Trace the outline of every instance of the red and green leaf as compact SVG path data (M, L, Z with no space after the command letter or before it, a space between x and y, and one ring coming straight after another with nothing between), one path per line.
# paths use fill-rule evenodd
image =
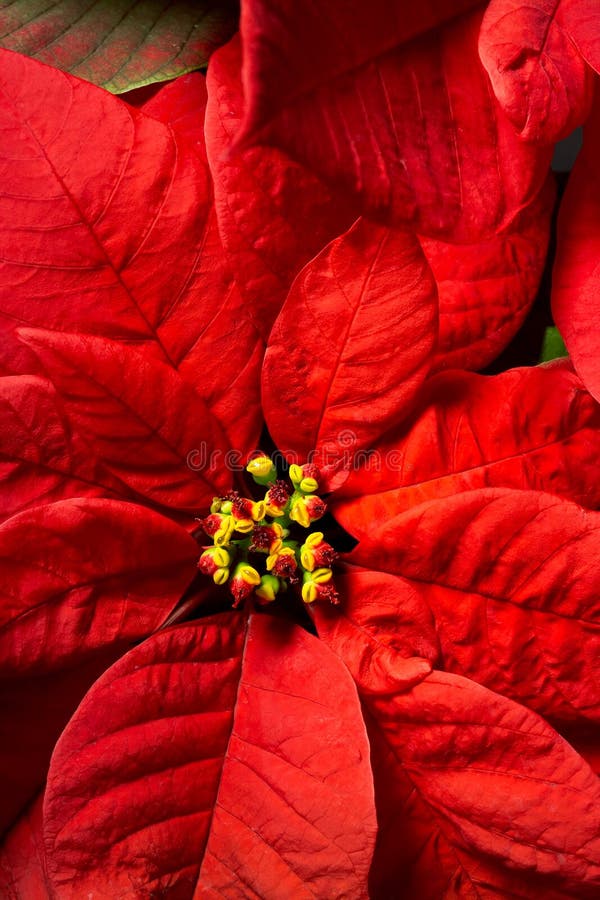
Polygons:
M342 664L324 645L297 627L271 618L226 614L159 633L122 659L91 689L59 741L53 758L46 792L44 831L50 881L62 898L78 898L91 889L98 898L114 897L116 891L174 892L181 897L238 894L245 896L366 896L366 880L376 831L367 741L355 688Z
M229 38L236 26L236 4L227 0L204 0L200 3L190 3L185 0L169 0L158 5L150 0L112 0L108 3L97 0L72 0L68 3L53 1L44 6L21 0L3 3L0 12L0 47L19 52L118 93L150 83L164 81L205 65L212 51Z

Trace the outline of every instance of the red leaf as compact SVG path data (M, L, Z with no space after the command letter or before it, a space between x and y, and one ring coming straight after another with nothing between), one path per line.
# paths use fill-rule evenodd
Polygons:
M458 372L440 373L429 381L420 398L420 407L410 424L390 433L376 448L376 453L351 475L341 490L344 498L331 497L331 508L342 525L360 539L396 515L427 500L452 496L460 492L485 487L508 487L549 491L593 508L600 505L600 487L597 476L597 461L600 450L600 410L566 360L544 367L515 369L490 377Z
M554 179L549 179L537 198L529 203L504 231L482 235L478 243L466 244L447 243L431 238L420 238L421 245L437 283L439 298L439 328L438 347L434 365L438 369L459 368L478 369L490 364L517 332L535 298L546 259L550 224L555 195Z
M123 94L121 99L141 110L145 114L169 126L183 139L195 149L201 159L207 164L204 130L204 120L207 99L206 80L205 76L199 72L189 72L164 85L151 85Z
M192 514L202 512L214 495L226 491L231 484L231 473L223 466L228 447L217 423L195 390L171 368L119 343L95 337L23 329L19 334L35 349L63 400L69 418L88 441L98 459L117 477L147 500Z
M597 262L600 251L600 173L598 166L600 147L600 94L584 131L584 144L571 174L559 213L557 251L553 275L552 309L554 318L572 358L575 367L592 394L600 401L600 359L598 353L598 336L600 332L600 275Z
M17 376L0 378L0 506L4 519L29 507L77 496L109 496L126 498L131 494L124 484L116 479L94 456L89 447L72 433L64 410L54 388L43 379L33 376Z
M599 23L596 0L491 0L484 16L480 36L480 52L482 61L490 77L496 96L511 120L526 139L552 143L566 135L586 119L592 94L592 78L581 54L593 65L600 65Z
M387 35L386 47L373 49L360 26L362 16L346 17L343 37L327 49L327 62L303 55L297 67L293 66L294 53L286 34L281 34L281 44L268 29L276 17L264 18L260 39L249 34L248 15L242 20L242 34L246 55L245 87L248 101L245 138L259 142L277 145L310 167L317 175L356 194L366 214L391 216L393 222L411 222L419 233L470 243L506 227L539 192L548 171L551 149L524 144L496 102L476 49L481 13L466 16L399 47L393 33L397 12L377 24ZM304 71L299 88L279 102L280 84L285 86L296 67ZM295 4L289 31L302 35L305 7ZM363 6L363 16L372 18L372 6ZM366 58L354 52L355 46L365 47ZM269 115L269 121L261 121L257 110ZM269 66L269 78L261 71Z
M380 832L372 869L372 897L434 900L447 897L491 900L498 897L549 898L596 897L600 886L600 786L588 766L545 722L523 707L459 676L435 671L410 691L365 698L373 718L369 731L374 754L374 768Z
M487 489L464 493L452 498L426 503L375 528L350 556L351 562L403 576L418 589L432 611L441 647L444 669L468 676L558 721L597 722L600 717L600 577L597 564L600 553L600 515L544 493Z
M157 634L114 666L87 695L58 744L52 761L45 801L45 837L51 883L62 898L80 898L89 888L97 898L114 897L116 893L174 893L179 897L210 896L366 897L366 880L374 836L374 814L367 742L355 688L342 664L319 641L292 625L260 615L247 622L243 616L227 614Z
M375 0L367 6L356 0L331 0L309 3L301 8L291 0L279 1L276 12L269 0L250 0L243 5L241 26L246 54L244 65L245 86L249 91L248 128L259 127L278 113L300 95L306 95L319 83L328 81L363 64L420 33L432 28L476 5L478 0L456 0L450 5L444 0L426 0L418 5L400 9L394 0Z
M314 603L308 608L317 627L319 636L343 661L352 674L362 693L378 690L382 680L389 676L397 688L400 680L409 687L426 677L440 658L439 640L435 630L435 620L425 600L406 580L390 574L346 565L342 573L336 572L335 581L343 602L338 606Z
M180 346L181 362L178 368L201 392L224 429L231 444L245 455L257 446L262 428L259 393L259 376L264 347L255 330L260 332L259 321L251 325L252 311L239 290L239 284L233 284L224 260L224 251L218 232L216 212L212 208L206 224L200 261L205 297L218 297L221 307L217 310L206 301L203 305L205 317L201 315L197 296L190 296L188 304L181 303L173 309L169 321L165 323L165 333ZM144 113L168 125L195 150L208 167L204 134L204 117L207 99L206 78L195 71L180 77L163 87L140 105Z
M245 416L232 429L232 440L245 453L252 449L260 431L258 376L261 345L226 268L212 207L210 176L193 143L98 88L12 53L2 52L0 122L4 140L0 162L6 187L0 198L0 254L3 259L4 290L0 304L0 329L9 333L22 324L94 334L137 345L183 372L197 385L217 415L223 413L214 399L227 393Z
M361 218L348 233L333 241L314 261L308 264L296 280L271 335L263 369L263 402L269 431L283 453L295 453L301 461L316 449L318 462L333 461L348 452L366 448L408 409L427 373L435 340L437 303L434 283L415 237L409 233L379 226Z
M344 196L333 196L326 186L309 171L291 160L278 150L264 147L242 151L233 150L232 145L238 133L243 113L243 97L240 76L241 50L238 38L212 56L207 77L209 96L206 119L207 149L215 182L215 196L221 236L234 272L248 305L248 311L266 339L294 278L303 266L332 239L347 229L356 217Z
M3 778L2 830L43 782L53 743L84 693L100 672L134 642L152 632L164 621L194 575L199 548L185 530L153 512L134 505L109 500L77 499L31 509L9 520L0 529L0 677L2 701L0 736Z
M0 851L0 891L5 900L50 900L50 886L46 878L42 825L42 797L41 793L34 803L21 818L18 824L9 834Z

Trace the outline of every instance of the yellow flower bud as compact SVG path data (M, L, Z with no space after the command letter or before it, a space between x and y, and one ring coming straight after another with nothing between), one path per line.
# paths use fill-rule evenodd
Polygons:
M216 585L221 585L225 584L228 580L229 576L229 568L218 568L213 574L213 580Z
M276 473L275 467L271 459L266 456L257 456L249 461L246 467L246 471L254 477L260 478L261 480L272 476L274 477Z

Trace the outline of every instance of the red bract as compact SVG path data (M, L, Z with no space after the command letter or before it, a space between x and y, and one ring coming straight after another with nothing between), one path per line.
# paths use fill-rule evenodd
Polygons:
M486 378L462 372L427 373L449 359L478 365L501 347L531 299L542 262L549 210L546 151L523 143L492 99L484 72L477 69L466 104L466 73L476 48L477 17L461 19L400 45L446 18L443 5L430 2L401 22L386 3L346 10L347 39L317 38L311 67L292 52L285 80L268 82L278 48L294 51L295 6L245 5L247 108L238 85L239 47L217 52L208 81L207 154L197 122L206 98L201 75L185 77L133 108L88 85L13 54L5 54L2 79L4 292L0 304L5 376L0 381L0 450L4 470L0 655L8 738L3 743L7 836L0 858L1 885L8 897L317 897L593 897L600 887L598 785L588 764L538 713L594 759L599 702L597 454L600 446L600 410L568 362ZM230 515L260 542L277 521L263 522L264 505L230 493L261 431L260 381L264 416L275 441L293 464L318 457L332 493L328 507L360 544L339 566L331 589L329 533L303 548L311 578L303 595L321 640L292 622L297 559L281 539L276 550L293 560L289 592L257 612L249 601L261 577L237 569L240 608L196 569L201 549L191 535L196 517ZM267 128L266 85L278 100L270 112L288 125L298 110L321 116L323 96L348 122L344 131L332 123L319 157L308 141L302 167L274 149L235 145L241 120ZM314 466L294 466L291 506L297 528L324 511L312 485L322 476ZM341 179L366 178L338 207L315 173L331 178L326 144L340 136ZM361 127L378 106L360 105L365 83L378 103L391 85L399 91L371 133ZM351 219L358 197L368 210L393 205L394 224ZM454 283L468 286L471 316L461 311ZM230 578L223 555L203 567ZM402 105L417 102L414 84L423 89L421 117ZM438 341L439 301L449 323ZM435 79L441 53L449 88ZM285 507L292 488L273 497Z
M508 343L524 320L537 290L547 251L551 209L555 197L554 180L550 177L534 202L529 203L509 226L496 234L484 235L478 242L461 244L420 236L420 242L437 284L439 312L438 346L432 366L439 369L459 367L476 370L488 365Z
M592 394L600 400L600 367L597 350L600 327L600 302L597 260L600 247L600 177L598 170L598 155L600 151L600 97L584 129L584 146L575 164L560 211L557 254L553 280L553 313L578 371Z
M398 418L398 410L409 410L428 370L435 342L437 305L435 284L416 238L412 233L386 228L361 219L349 231L330 244L296 279L269 339L263 372L263 402L269 431L282 450L294 450L302 460L315 451L317 465L334 465L345 449L364 450Z
M223 245L252 317L261 333L267 337L294 278L303 266L331 240L349 227L357 214L344 195L334 194L308 169L292 161L278 149L264 147L235 151L234 144L245 111L240 74L241 54L239 39L234 39L216 55L207 75L209 94L205 124L207 148L214 179L215 200Z
M367 745L355 691L340 661L324 645L294 625L267 618L224 615L155 635L113 667L88 694L58 744L49 773L44 806L49 878L60 896L77 898L89 890L107 893L157 890L181 895L244 892L249 884L256 895L315 896L361 895L368 870L375 827Z
M198 547L180 527L153 512L126 503L95 498L71 500L40 506L10 518L0 529L2 582L0 651L2 691L2 770L11 774L3 788L2 831L7 827L43 784L51 749L78 702L96 677L135 642L161 625L191 580Z
M336 43L330 60L318 59L301 89L292 90L285 106L277 103L277 94L291 68L285 43L278 54L262 50L278 44L280 17L263 15L265 4L250 2L242 19L242 37L256 50L245 71L246 106L245 131L258 141L279 145L332 182L355 191L365 212L412 224L426 236L450 237L455 241L470 241L507 226L538 192L544 182L549 160L548 150L523 143L491 95L488 80L477 56L477 40L481 16L479 12L464 16L411 42L402 43L391 30L385 30L385 40L375 44L363 43L360 29L360 56L347 39ZM302 33L301 7L289 3L283 16L286 35ZM300 64L290 47L292 66Z
M592 91L592 78L586 62L598 70L600 63L600 23L597 4L592 0L491 0L484 16L480 37L481 58L489 74L497 97L510 118L525 138L551 142L566 135L586 118Z
M252 302L259 330L267 333L298 270L329 240L348 228L361 207L355 196L349 204L347 192L325 187L319 162L306 156L306 140L297 147L284 145L294 157L299 156L304 166L276 147L236 148L244 116L238 41L234 41L214 54L208 71L209 96L206 125L208 148L215 179L215 189L221 236L244 295ZM479 188L455 201L450 197L457 185L446 178L433 190L423 184L424 195L434 197L436 216L445 203L464 203L466 214L474 219L466 244L455 245L464 232L463 224L449 225L442 237L431 236L432 223L423 222L420 242L437 282L439 311L437 367L465 366L473 369L488 364L506 344L518 328L534 298L546 254L553 191L550 181L521 211L513 210L510 224L499 230L475 223L483 196L489 201L489 186L482 183L488 170L482 160L475 177L483 180ZM486 150L488 133L475 116L467 132L462 126L456 140L464 144L464 155L470 163ZM445 153L454 159L455 147L444 129L440 130L440 169L446 170ZM288 74L288 65L265 85L273 108L272 92L280 88ZM433 104L444 98L441 86L430 88L433 72L428 72L424 92L431 92ZM473 45L469 51L473 58L468 75L469 91L474 70L486 81ZM398 48L400 72L410 73L409 49ZM393 122L403 134L409 120L401 103ZM313 136L321 153L328 128L319 127ZM428 163L423 172L414 175L419 184L436 173ZM421 66L427 63L427 53L412 52ZM306 101L312 116L316 104L312 92ZM540 185L543 179L544 158L538 158ZM405 100L413 101L412 75ZM514 153L507 150L507 163L514 166ZM413 153L413 139L407 139L407 153ZM267 49L265 65L275 64ZM486 87L485 104L491 116L490 103ZM438 112L430 110L437 129ZM519 143L518 154L530 152ZM421 154L416 154L415 163L422 166ZM286 127L285 134L290 139L295 133ZM352 156L355 160L358 146L352 146ZM330 55L321 63L326 66L332 61ZM379 171L379 160L369 173ZM342 89L335 104L346 96ZM467 81L464 73L457 76L460 81Z

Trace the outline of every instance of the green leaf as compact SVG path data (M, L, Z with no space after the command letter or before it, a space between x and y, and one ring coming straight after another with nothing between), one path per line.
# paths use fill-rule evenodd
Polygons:
M556 326L549 326L545 330L539 361L541 363L550 361L554 359L568 356L568 352L566 348L560 332Z
M115 93L121 93L150 83L164 81L206 65L212 52L232 36L237 24L237 3L232 0L94 0L0 0L0 47L15 51L71 73Z

